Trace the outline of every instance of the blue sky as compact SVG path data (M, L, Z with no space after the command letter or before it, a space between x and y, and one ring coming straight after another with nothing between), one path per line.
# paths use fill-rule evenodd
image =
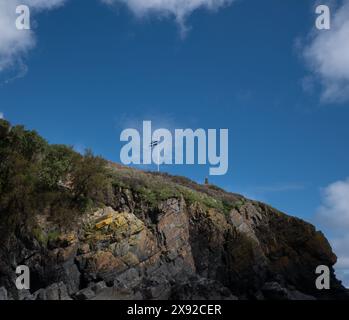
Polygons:
M114 6L97 1L71 0L56 8L48 7L35 11L32 18L34 43L15 55L2 71L0 62L0 112L10 121L35 129L52 143L72 144L78 151L90 146L97 154L118 162L121 145L119 138L122 129L132 126L140 126L143 120L152 120L155 127L176 128L229 128L229 173L224 176L210 177L210 181L228 190L264 201L292 215L298 216L314 223L326 231L330 238L340 242L348 234L347 229L327 227L319 213L318 207L337 206L323 194L332 183L345 180L348 176L349 150L348 145L349 125L348 73L338 80L327 72L329 67L317 51L323 40L314 28L316 16L314 1L240 0L213 10L202 8L188 12L183 23L188 29L185 34L172 14L165 15L160 10L138 17L138 8L124 6L121 1ZM162 170L202 182L208 173L208 166L163 166ZM348 1L331 2L331 8L335 15ZM306 51L315 60L314 64L307 62ZM323 93L332 89L330 98ZM338 84L334 91L332 85L336 80ZM343 212L348 222L349 212Z

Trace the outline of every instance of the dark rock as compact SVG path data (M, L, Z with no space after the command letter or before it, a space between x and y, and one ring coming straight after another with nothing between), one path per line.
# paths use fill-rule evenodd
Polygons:
M34 300L34 296L31 294L29 290L24 289L22 290L18 290L18 300Z
M8 300L7 290L3 287L0 287L0 300Z
M97 283L92 286L91 288L95 294L97 294L101 292L107 288L107 286L105 282L103 281L101 281Z
M148 300L152 300L156 299L161 300L166 300L170 297L171 291L171 286L168 280L163 276L161 277L154 277L146 280L143 284L143 297Z
M43 290L39 290L39 292L35 293L34 296L39 300L72 300L70 296L68 294L66 285L62 282L58 283L55 283L49 286L45 289Z
M287 300L291 297L289 297L289 293L287 289L282 287L281 286L279 283L275 282L268 282L270 283L265 283L261 290L263 294L266 299L277 300Z
M80 284L80 279L81 275L78 269L76 264L72 263L70 263L63 265L62 272L62 273L59 278L60 280L66 284L67 290L69 295L71 295L79 290Z
M282 287L279 283L275 282L268 282L270 283L265 283L261 290L262 290L264 299L275 300L316 300L316 298L310 295L305 294L297 290Z
M204 278L193 277L186 283L179 283L175 285L172 289L171 295L171 299L178 300L238 300L238 298L232 294L230 290L217 281L211 280Z
M316 300L315 296L307 295L299 291L295 290L290 290L289 293L289 299L292 300Z
M74 296L77 300L90 300L96 296L95 291L94 291L90 288L85 288L76 293Z
M59 236L49 241L47 245L32 238L25 230L15 237L11 236L6 243L6 247L0 247L0 300L9 298L41 300L94 299L239 299L303 300L337 298L348 299L348 293L336 278L333 269L336 259L326 238L311 225L299 219L288 216L264 204L246 199L238 195L227 193L210 185L200 186L183 178L150 174L117 167L115 170L131 170L131 177L139 175L148 180L159 178L159 184L169 184L169 189L187 190L178 195L155 203L150 194L151 206L143 195L131 188L114 186L106 201L106 206L94 212L79 216L69 230L59 230ZM34 292L14 290L13 286L15 266L21 263L28 265L31 272L31 288ZM318 265L328 265L331 272L331 291L321 292L315 288L315 270ZM37 221L42 230L56 230L57 226L42 217Z

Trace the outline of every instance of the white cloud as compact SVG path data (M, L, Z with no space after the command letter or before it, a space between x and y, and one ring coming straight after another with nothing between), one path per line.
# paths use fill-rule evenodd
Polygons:
M332 18L330 30L316 30L310 35L311 43L304 50L304 56L309 67L312 72L319 80L323 88L322 99L326 102L343 102L349 100L349 12L349 0L343 0L340 8L331 14Z
M323 203L317 212L318 218L332 228L347 229L349 230L349 178L343 181L338 181L329 185L329 186L324 189L323 194Z
M345 285L349 288L349 207L349 178L345 180L334 182L324 189L322 203L317 212L317 217L325 228L334 236L330 237L329 240L338 258L336 266L335 265L337 276L342 279Z
M348 251L349 245L349 234L348 234L341 237L335 238L331 240L330 241L336 254L338 258L338 260L336 266L336 272L339 278L343 280L344 285L349 288L349 249Z
M345 269L349 269L349 234L346 235L338 238L334 238L331 242L337 255L338 255L338 261L336 267L338 268Z
M200 8L204 8L210 10L216 10L227 5L231 4L234 0L100 0L107 4L112 5L120 3L127 5L130 10L138 17L142 17L149 14L154 14L162 16L173 16L179 25L181 30L182 35L185 35L187 28L185 22L187 17L194 11Z
M31 14L42 10L49 10L63 4L66 0L2 0L0 3L0 72L22 63L23 58L28 52L31 49L35 46L36 41L34 32L31 30L17 30L15 23L17 16L16 11L16 7L21 4L28 5L31 10Z
M1 111L0 114L0 119L4 119L4 115Z
M17 75L11 77L11 79L16 79L25 73L26 68L23 61L26 55L36 44L35 32L32 30L17 30L15 24L17 16L16 11L16 7L21 4L28 5L31 10L31 17L40 11L53 9L63 4L69 0L0 0L0 72L13 68L18 70ZM233 0L99 0L105 3L111 5L119 3L126 5L136 16L140 17L150 14L155 14L163 16L173 16L179 24L183 35L186 31L185 19L195 10L201 8L205 8L209 10L216 10L235 1Z

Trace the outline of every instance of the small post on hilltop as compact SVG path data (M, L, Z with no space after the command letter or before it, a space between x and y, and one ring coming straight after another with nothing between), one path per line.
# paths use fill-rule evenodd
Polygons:
M156 149L158 149L157 152L157 170L159 173L160 169L160 151L159 147ZM159 143L159 141L152 141L150 145L150 146L152 150L152 156L153 154L153 148L157 146L158 146Z
M208 185L209 183L208 179L209 178L205 177L205 185Z
M157 162L158 173L160 170L160 161L159 163L160 159L159 161L160 157L160 151L159 150L161 149L158 148L158 164Z

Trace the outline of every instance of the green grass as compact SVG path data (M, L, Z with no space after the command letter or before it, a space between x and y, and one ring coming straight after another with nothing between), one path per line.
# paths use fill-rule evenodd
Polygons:
M244 205L246 200L243 197L228 193L218 187L211 185L200 185L186 178L176 176L172 177L167 174L151 173L125 168L114 170L113 175L113 185L122 188L129 189L138 194L143 202L151 208L156 208L160 202L172 198L179 198L183 196L188 206L197 203L205 209L215 209L227 216L233 208L239 209Z
M50 231L47 235L47 242L54 241L58 239L60 235L60 232L58 231Z
M244 199L242 199L240 200L235 203L234 202L233 208L239 211L241 208L246 202L246 200Z
M58 239L60 235L60 232L58 231L51 231L46 234L41 228L37 226L32 231L32 233L35 239L42 245L47 246L47 245L50 241L54 241Z
M46 245L47 243L46 237L41 228L37 227L35 227L32 231L32 233L35 239L42 245Z

